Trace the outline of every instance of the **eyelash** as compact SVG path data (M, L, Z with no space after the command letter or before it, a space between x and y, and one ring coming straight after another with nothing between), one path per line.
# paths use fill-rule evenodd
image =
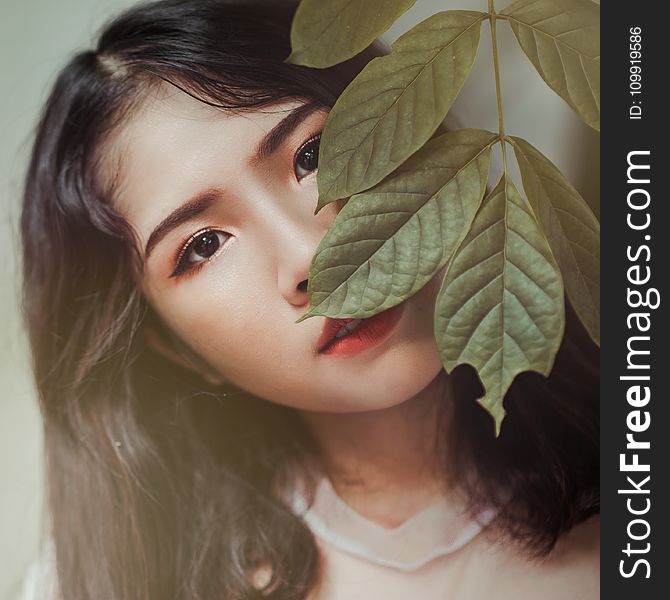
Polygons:
M213 255L200 261L193 263L186 261L192 247L198 238L205 234L212 233L221 233L230 237L229 233L213 228L205 228L191 235L181 247L173 261L175 267L170 277L178 277L186 273L193 274L197 272L207 263L215 258L221 252L227 241L227 240L222 243L220 248L216 250Z
M311 134L307 140L301 145L295 153L292 161L294 173L295 173L297 167L297 163L299 155L304 151L307 146L320 139L322 131L318 131ZM309 176L307 175L300 178L296 177L299 182L305 177ZM317 155L318 157L318 150Z
M187 258L192 247L196 240L201 236L208 233L221 233L227 235L231 235L226 232L213 228L205 228L193 234L182 244L173 261L175 267L170 277L179 277L186 274L193 275L203 268L205 264L217 257L225 245L227 240L221 246L213 255L201 261L189 264ZM321 135L321 131L311 133L307 140L296 150L292 162L295 175L297 165L297 161L300 154L307 146L315 141L320 139ZM300 178L296 177L300 182L306 175Z

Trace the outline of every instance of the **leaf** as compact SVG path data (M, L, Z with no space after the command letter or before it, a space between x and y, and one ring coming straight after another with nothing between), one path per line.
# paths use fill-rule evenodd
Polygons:
M596 343L600 344L600 283L599 279L600 257L600 224L589 206L553 163L529 143L521 138L512 137L513 146L520 169L525 193L544 231L555 258L561 269L567 295L590 335Z
M503 397L518 373L530 370L549 375L564 332L564 298L561 277L546 240L526 200L521 197L512 182L503 176L484 201L467 236L453 257L446 274L437 300L435 330L442 361L448 373L459 364L470 363L478 372L486 393L479 401L494 418L497 436L504 416Z
M353 196L341 210L331 228L318 247L310 269L308 291L312 307L299 320L316 315L325 315L336 318L371 316L401 302L422 288L442 268L465 235L484 194L488 175L491 147L496 135L482 130L466 129L437 136L377 187L362 194Z
M377 38L389 29L394 22L414 4L416 0L302 0L294 16L291 31L291 42L292 52L286 62L307 66L321 68L329 67L351 58L366 48Z
M600 31L599 4L584 0L518 0L499 13L506 16L519 44L545 82L572 107L587 124L596 130L600 130Z
M317 177L319 192L317 211L329 202L350 196L367 189L379 182L421 147L434 133L443 120L466 79L475 59L479 41L480 25L486 14L470 11L450 11L436 14L418 25L396 41L391 55L377 58L370 62L342 94L328 116L321 139L320 168Z

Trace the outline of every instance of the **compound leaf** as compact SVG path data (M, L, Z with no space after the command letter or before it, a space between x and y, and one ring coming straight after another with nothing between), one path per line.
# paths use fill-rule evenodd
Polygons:
M544 231L555 258L561 269L567 295L581 320L592 338L597 344L600 340L600 285L599 278L600 256L600 224L588 205L555 165L538 150L525 140L513 136L513 146L521 174L525 193Z
M449 11L436 14L419 24L396 41L392 48L392 54L372 60L342 94L328 116L321 139L320 167L317 178L319 191L317 211L328 203L368 189L383 179L423 145L434 133L446 115L471 70L477 52L481 22L487 16L483 13L468 11Z
M308 289L312 308L298 320L317 315L324 315L335 318L368 317L402 302L427 284L445 264L466 233L485 192L490 160L491 146L496 138L495 134L481 130L466 129L444 134L433 139L383 182L367 192L353 196L341 210L332 226L318 247L310 269Z
M600 45L599 4L585 0L518 0L499 13L506 16L519 44L545 82L571 106L587 124L596 130L600 130Z
M363 50L382 34L388 30L394 22L414 4L416 0L303 0L296 11L291 30L291 44L292 52L286 62L320 68L326 68L347 60Z
M444 366L448 372L460 364L469 363L477 370L486 393L479 401L494 418L497 435L504 416L503 399L515 376L524 371L533 370L547 376L551 370L564 330L564 300L561 276L545 238L527 201L522 198L512 182L503 175L497 185L484 200L469 232L450 263L437 300L435 325L436 337Z

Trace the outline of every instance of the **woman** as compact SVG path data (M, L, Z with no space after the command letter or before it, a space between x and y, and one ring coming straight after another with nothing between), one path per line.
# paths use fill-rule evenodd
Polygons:
M24 251L24 304L44 422L51 522L59 599L203 598L405 598L414 593L423 598L596 598L598 482L598 353L568 305L567 332L549 380L531 372L519 376L506 397L507 418L496 440L491 419L474 400L482 394L475 374L465 366L448 375L442 369L431 327L439 276L404 304L357 325L317 317L295 324L308 307L306 287L311 256L343 203L333 203L314 216L319 131L336 97L375 52L374 47L347 64L321 71L285 64L293 5L281 2L169 1L142 5L118 18L102 33L95 51L78 53L60 74L43 113L27 177L22 223Z

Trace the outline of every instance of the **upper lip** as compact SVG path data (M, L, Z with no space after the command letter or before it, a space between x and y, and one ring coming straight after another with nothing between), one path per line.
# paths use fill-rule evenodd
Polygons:
M347 324L358 319L354 318L346 318L340 319L326 318L321 335L317 342L317 352L322 352L334 338L338 331Z

